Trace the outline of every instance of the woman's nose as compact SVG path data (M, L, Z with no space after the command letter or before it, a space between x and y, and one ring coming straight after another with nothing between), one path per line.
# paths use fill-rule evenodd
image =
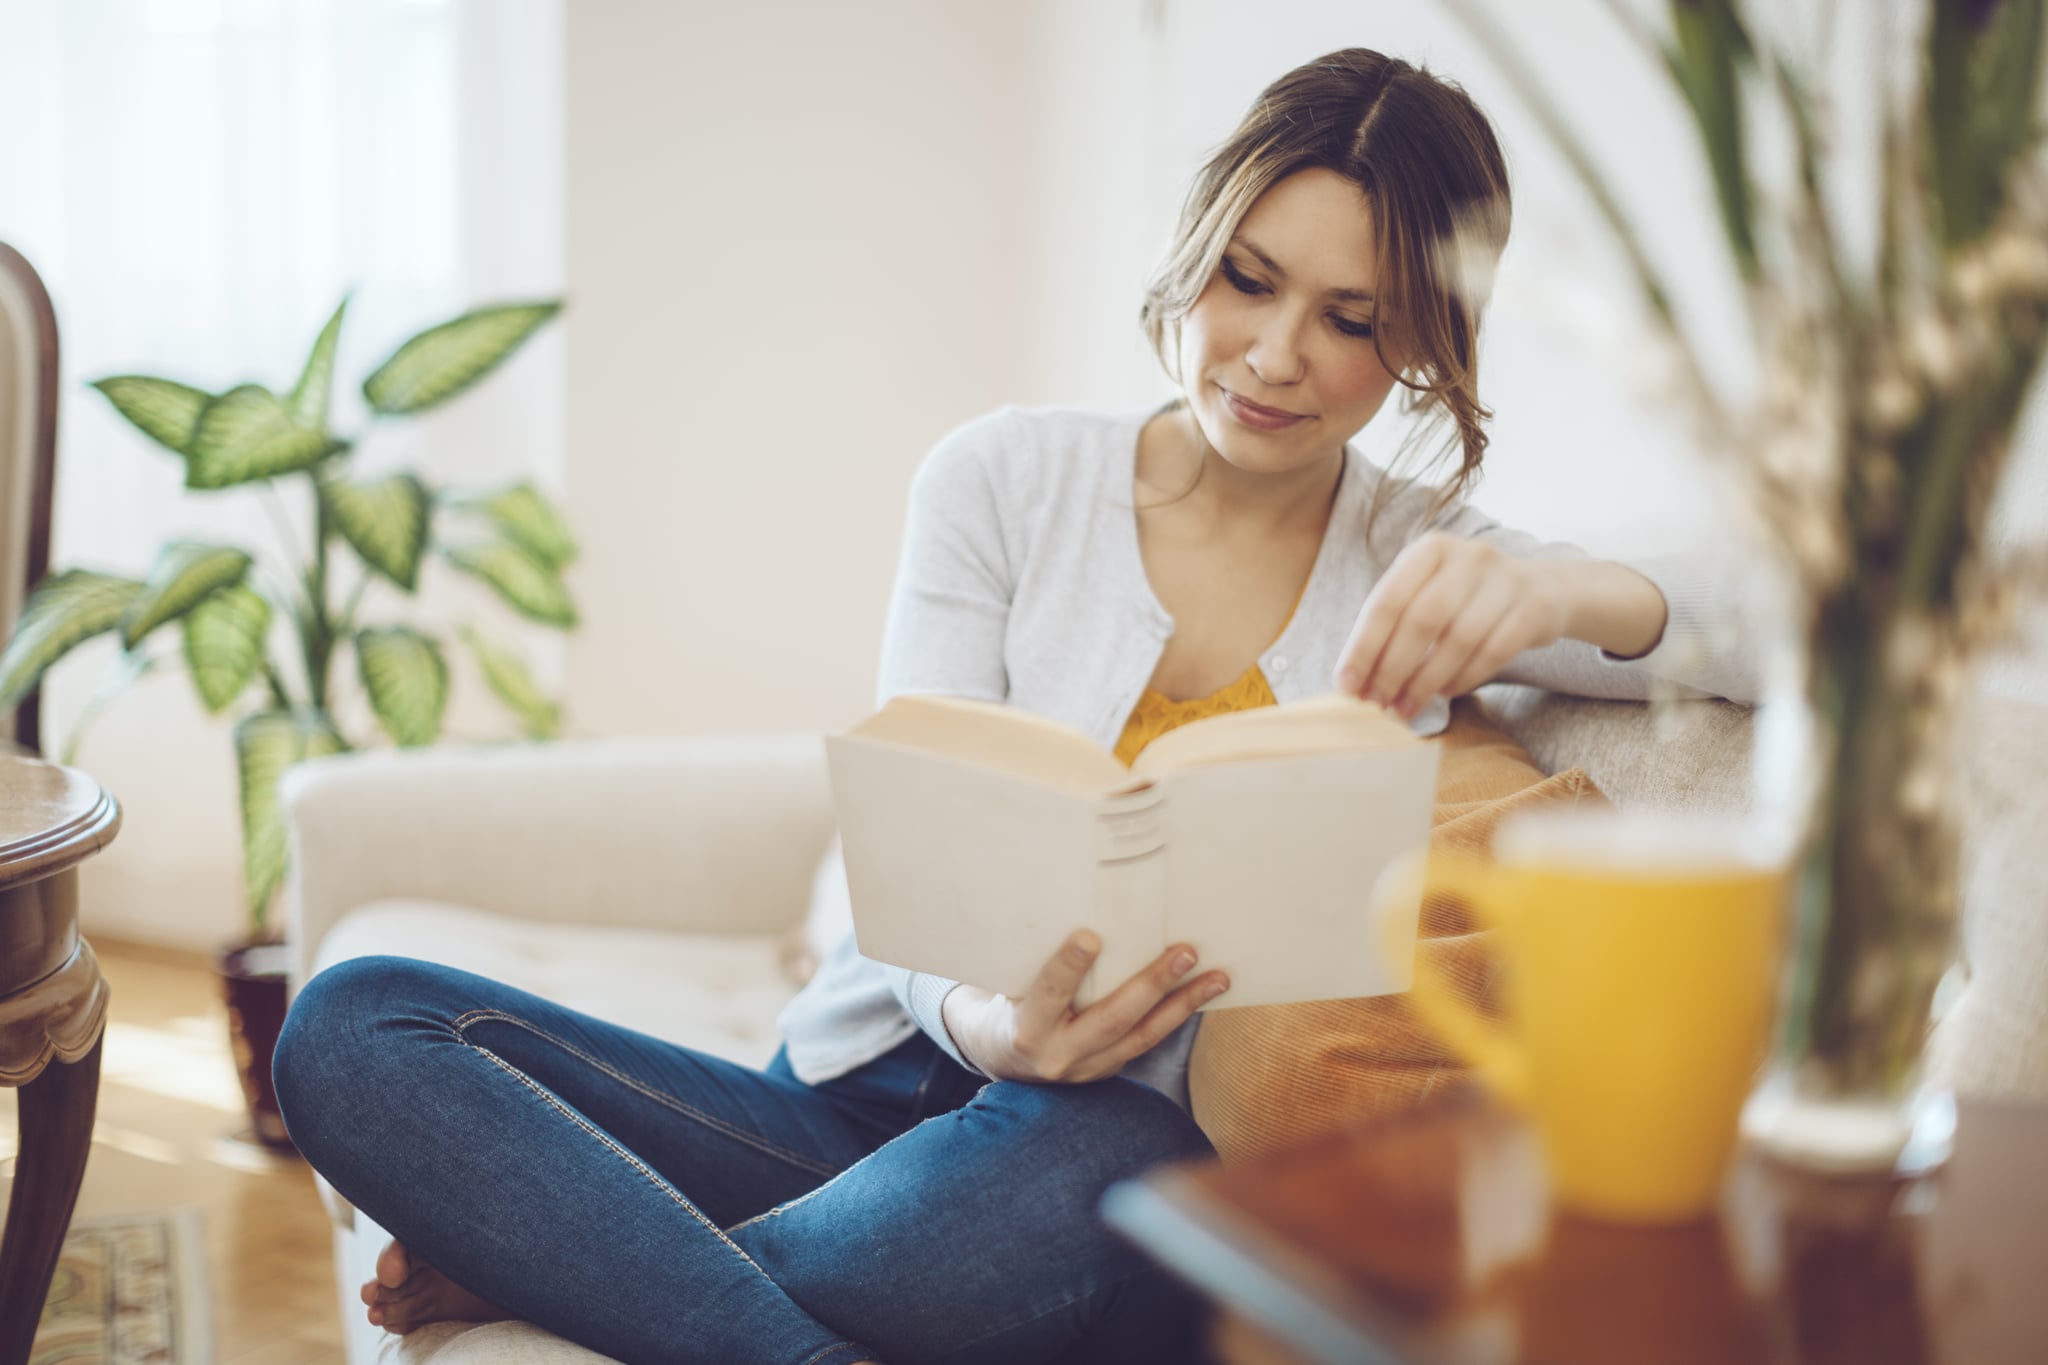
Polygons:
M1305 358L1296 338L1294 324L1282 319L1275 319L1259 330L1246 355L1246 364L1261 382L1278 386L1297 382L1303 377Z

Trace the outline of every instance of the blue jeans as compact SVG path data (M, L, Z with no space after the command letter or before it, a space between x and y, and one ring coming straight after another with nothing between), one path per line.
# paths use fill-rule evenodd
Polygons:
M1095 1207L1106 1186L1156 1163L1213 1151L1189 1116L1157 1091L1123 1078L1070 1087L982 1081L919 1033L875 1061L816 1087L796 1079L782 1052L761 1072L577 1012L487 977L405 956L365 956L320 971L296 996L275 1051L274 1080L289 1134L309 1163L352 1204L454 1281L509 1312L630 1365L688 1362L848 1365L865 1357L890 1362L1185 1361L1197 1355L1202 1312L1192 1295L1101 1226Z

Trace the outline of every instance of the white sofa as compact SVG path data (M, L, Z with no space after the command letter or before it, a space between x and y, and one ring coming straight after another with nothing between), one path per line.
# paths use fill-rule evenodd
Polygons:
M285 788L295 855L287 915L293 992L319 969L357 955L397 952L487 974L660 1037L757 1065L774 1053L776 1012L797 987L789 962L804 939L809 887L834 825L819 735L788 735L559 742L551 745L370 753L316 760L291 773ZM1971 715L1972 808L1997 814L1971 823L1966 943L1979 969L1938 1031L1934 1065L1970 1091L2048 1093L2048 829L2040 826L2039 773L2048 767L2048 706L1987 697ZM1581 765L1619 805L1727 811L1752 808L1752 712L1720 701L1682 701L1657 716L1643 703L1579 700L1499 685L1482 690L1484 704L1548 771ZM351 1364L458 1365L600 1362L603 1358L527 1323L439 1324L399 1337L368 1324L358 1291L389 1236L318 1180L334 1222L336 1280Z

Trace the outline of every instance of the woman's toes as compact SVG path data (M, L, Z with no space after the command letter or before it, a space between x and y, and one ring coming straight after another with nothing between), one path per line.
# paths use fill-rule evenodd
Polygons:
M395 1288L403 1284L411 1275L415 1267L412 1259L402 1243L393 1238L379 1255L376 1264L376 1282L388 1287Z

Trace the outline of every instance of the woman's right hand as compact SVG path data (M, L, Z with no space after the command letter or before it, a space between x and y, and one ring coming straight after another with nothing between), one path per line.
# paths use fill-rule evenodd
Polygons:
M1194 967L1195 953L1189 944L1171 945L1156 961L1083 1010L1073 1010L1074 995L1101 950L1100 939L1089 930L1076 931L1047 963L1025 997L1015 999L962 984L948 992L941 1006L942 1018L957 1047L979 1069L992 1078L1040 1082L1082 1083L1108 1077L1167 1037L1200 1007L1228 987L1224 973L1211 971L1175 987Z

